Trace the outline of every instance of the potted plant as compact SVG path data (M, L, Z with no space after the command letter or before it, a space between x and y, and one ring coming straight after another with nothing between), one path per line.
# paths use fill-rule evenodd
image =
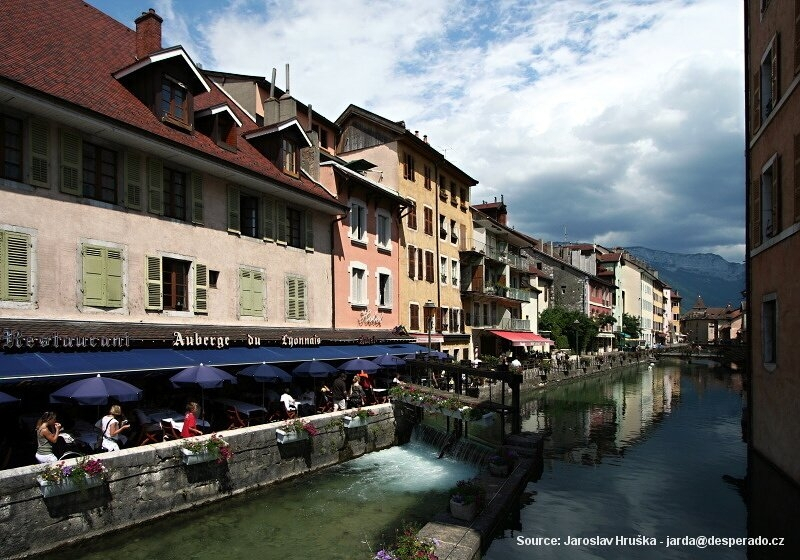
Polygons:
M214 459L219 465L227 462L234 456L230 444L217 434L213 433L209 438L194 438L184 441L181 450L183 463L187 465L213 461Z
M63 461L47 465L37 479L44 498L83 490L87 488L101 485L104 480L103 475L106 471L102 461L95 458L80 457L74 464Z
M450 490L450 501L449 503L451 515L457 519L468 521L473 520L477 514L482 508L485 495L485 492L482 486L474 480L460 480L455 487Z
M368 420L370 417L375 416L375 412L371 410L366 410L359 407L356 412L350 415L343 416L343 424L345 428L353 428L369 424Z
M504 477L508 475L515 465L518 455L513 450L501 449L495 454L489 457L488 463L490 472L493 476Z
M303 421L301 418L287 421L285 425L280 429L276 429L276 436L278 443L287 443L318 435L318 430L312 423Z
M436 547L442 544L437 539L419 538L417 528L412 525L405 525L400 533L397 534L395 542L392 546L379 550L372 560L438 560L436 553Z

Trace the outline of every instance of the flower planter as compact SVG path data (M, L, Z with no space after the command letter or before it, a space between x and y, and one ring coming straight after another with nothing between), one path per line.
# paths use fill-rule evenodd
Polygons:
M441 413L446 416L461 420L463 420L465 415L470 409L470 407L466 406L456 410L444 408L441 409Z
M472 521L477 515L477 505L474 501L468 504L457 502L452 499L450 501L450 511L452 516L457 519L468 521Z
M369 425L369 417L363 418L359 416L349 416L345 415L343 418L343 424L345 428L354 428Z
M303 440L308 438L308 433L304 430L299 430L287 431L280 429L276 429L276 434L277 442L280 444L288 443L296 441Z
M509 472L509 464L505 463L501 464L493 463L489 463L489 471L492 476L500 477L504 477L508 476Z
M214 453L208 452L195 452L185 448L181 448L182 457L182 461L185 465L189 465L214 461L217 457Z
M43 497L47 498L69 493L78 492L93 487L100 486L104 481L101 476L87 477L79 481L69 478L59 482L52 482L37 477Z

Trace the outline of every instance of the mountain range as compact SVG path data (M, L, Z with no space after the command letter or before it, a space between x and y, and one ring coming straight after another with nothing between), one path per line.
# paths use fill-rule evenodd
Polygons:
M745 265L741 263L732 263L715 254L710 253L692 254L673 253L641 247L626 247L626 251L658 272L658 277L682 296L681 313L687 312L694 304L699 294L708 307L724 307L729 304L737 308L743 299L742 292L745 288Z

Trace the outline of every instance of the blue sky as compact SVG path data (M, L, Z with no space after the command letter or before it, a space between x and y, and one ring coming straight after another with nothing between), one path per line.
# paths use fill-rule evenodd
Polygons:
M431 144L480 183L472 192L473 203L504 197L512 226L536 238L600 243L607 246L640 246L681 253L716 253L735 263L744 260L744 179L743 12L738 3L727 0L497 0L491 1L411 0L87 0L132 29L136 17L151 7L164 18L163 46L182 44L195 61L210 69L270 77L272 68L278 68L277 86L285 87L284 65L291 64L291 94L334 121L351 102L427 135Z

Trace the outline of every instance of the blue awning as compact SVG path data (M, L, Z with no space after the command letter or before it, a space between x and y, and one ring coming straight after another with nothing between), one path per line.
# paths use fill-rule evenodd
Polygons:
M260 363L283 363L300 362L314 359L319 360L341 361L357 358L372 358L385 354L402 355L414 352L426 351L425 347L414 344L393 344L389 345L336 345L298 348L274 347L207 349L137 349L95 352L41 352L0 354L0 383L11 383L27 380L102 374L116 374L165 371L179 369L203 363L208 365L237 367Z

